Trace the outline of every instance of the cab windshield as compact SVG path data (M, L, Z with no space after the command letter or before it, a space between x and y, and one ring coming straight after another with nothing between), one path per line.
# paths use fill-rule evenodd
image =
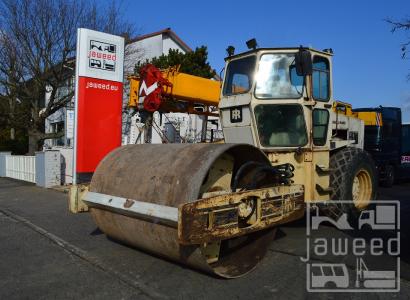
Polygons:
M303 77L296 74L296 68L294 67L295 55L291 53L286 54L265 54L261 56L258 71L256 77L255 97L262 99L273 99L271 98L280 99L299 98L302 96L303 88Z

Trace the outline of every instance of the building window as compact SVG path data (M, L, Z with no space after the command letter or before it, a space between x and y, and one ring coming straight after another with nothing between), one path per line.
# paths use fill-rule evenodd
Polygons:
M51 123L51 133L55 133L64 132L65 127L64 125L64 121L58 121L60 122ZM52 145L55 146L63 146L65 145L64 141L65 137L63 136L58 138L52 139Z

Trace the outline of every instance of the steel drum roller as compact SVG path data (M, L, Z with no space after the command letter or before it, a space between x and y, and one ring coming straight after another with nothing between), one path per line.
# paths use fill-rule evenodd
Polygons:
M101 162L94 173L89 191L104 194L133 199L168 206L177 207L181 204L194 201L202 197L205 190L210 170L223 157L230 157L233 161L233 176L239 167L250 160L265 164L270 165L265 155L258 149L250 145L234 144L169 144L165 145L146 144L142 145L129 145L118 148L105 157ZM100 208L90 208L93 218L98 226L106 235L135 247L199 269L229 278L238 277L252 270L265 255L269 242L273 240L275 229L273 228L252 233L245 236L233 238L221 241L218 260L209 260L207 253L212 245L193 245L185 246L178 243L178 233L176 228L127 216ZM225 172L224 168L219 168L218 172ZM222 189L213 187L213 191ZM225 185L224 189L230 189Z

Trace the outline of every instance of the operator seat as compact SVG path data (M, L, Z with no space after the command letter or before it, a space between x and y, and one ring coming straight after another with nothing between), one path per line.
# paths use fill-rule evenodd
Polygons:
M273 132L270 137L269 141L269 145L272 146L284 146L292 144L290 143L289 132L281 131L279 132Z
M270 137L269 142L269 146L296 146L306 144L304 130L305 130L304 125L304 119L302 115L299 115L292 119L289 119L288 123L285 128L283 128L279 131L273 131Z

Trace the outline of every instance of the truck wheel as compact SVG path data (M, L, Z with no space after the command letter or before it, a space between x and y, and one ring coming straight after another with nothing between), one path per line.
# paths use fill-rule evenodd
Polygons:
M381 185L384 187L392 187L395 181L395 170L393 166L391 165L387 165L385 169L385 176L381 182Z
M352 221L356 219L361 211L366 209L376 197L377 191L377 175L375 165L372 159L368 153L360 149L347 147L330 156L330 169L332 170L330 174L330 185L332 188L331 200L337 201L341 200L350 201L350 203L336 203L338 208L348 214L348 218Z

